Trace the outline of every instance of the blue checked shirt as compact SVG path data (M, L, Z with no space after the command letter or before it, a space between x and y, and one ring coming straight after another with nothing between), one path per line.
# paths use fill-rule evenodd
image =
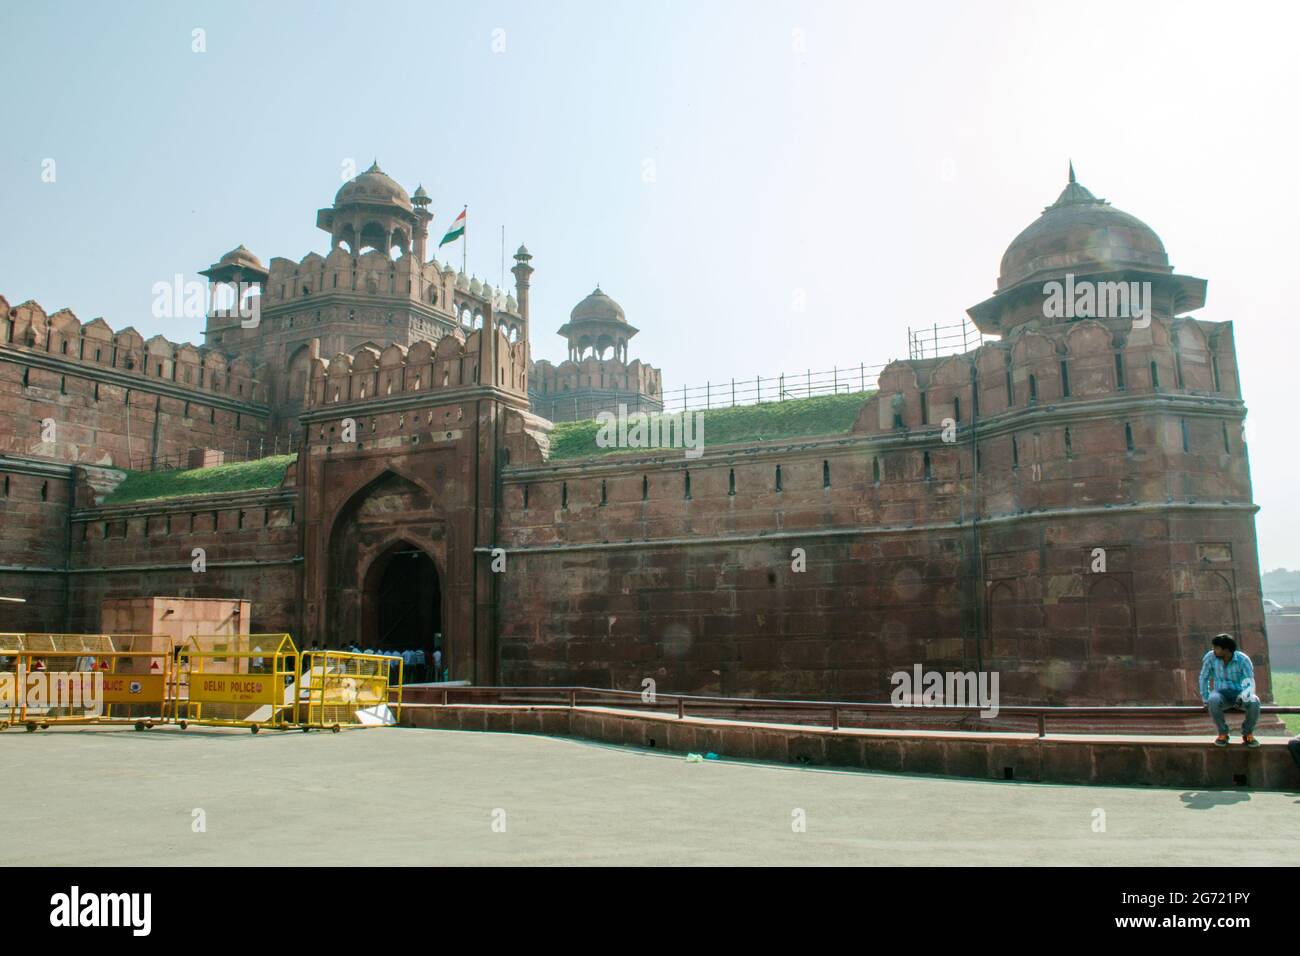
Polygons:
M1211 651L1204 656L1199 679L1199 687L1202 700L1207 702L1212 689L1230 692L1236 691L1238 695L1248 697L1254 694L1253 664L1248 656L1238 649L1226 665Z

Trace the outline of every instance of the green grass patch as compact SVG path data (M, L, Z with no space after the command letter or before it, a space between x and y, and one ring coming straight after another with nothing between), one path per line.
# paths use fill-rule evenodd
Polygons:
M1272 672L1272 686L1274 701L1278 706L1300 706L1300 672ZM1288 729L1293 734L1300 733L1300 715L1276 715L1281 717Z
M288 466L296 460L296 455L281 455L245 462L240 462L199 469L146 472L128 472L125 480L104 500L103 504L121 504L139 501L258 490L277 488L282 483Z
M704 448L719 445L844 434L851 428L862 406L876 392L869 391L701 411ZM551 435L551 461L634 451L645 455L655 449L603 448L596 443L602 425L597 420L557 423Z

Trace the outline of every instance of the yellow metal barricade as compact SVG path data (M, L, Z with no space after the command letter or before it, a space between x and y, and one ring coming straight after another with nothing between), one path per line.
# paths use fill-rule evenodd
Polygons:
M81 724L132 723L140 731L166 721L168 713L169 660L164 652L129 649L139 639L150 642L148 635L70 634L0 634L0 730L19 723L31 731L56 725Z
M371 655L338 651L313 651L304 655L299 684L299 714L305 727L328 728L336 732L345 727L375 727L395 725L400 717L404 665L401 657L394 655ZM396 699L392 696L395 685Z
M193 635L176 652L176 664L172 673L170 694L176 719L182 729L189 724L248 727L255 734L263 727L287 729L298 723L298 652L288 633L254 635Z

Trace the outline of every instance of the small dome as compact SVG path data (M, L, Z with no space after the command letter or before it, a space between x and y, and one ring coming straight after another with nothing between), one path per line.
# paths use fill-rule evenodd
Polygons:
M232 265L248 267L261 271L266 271L257 256L241 244L221 257L218 265Z
M1165 273L1172 272L1164 246L1156 233L1137 218L1115 208L1076 182L1071 164L1068 184L1055 202L1013 240L1002 258L997 290L1001 292L1028 280L1044 279L1069 273L1086 274L1127 269L1136 269Z
M343 185L337 193L334 202L335 207L355 203L389 204L399 206L409 211L412 207L411 199L403 187L384 173L378 166L377 160L369 169Z
M484 290L483 284L475 276L470 279L469 290L472 294L481 295Z
M467 291L469 290L469 280L463 271L458 273L455 285L458 290Z
M614 300L607 295L597 286L593 292L575 306L570 315L570 322L597 321L612 321L626 324L626 318L623 308Z

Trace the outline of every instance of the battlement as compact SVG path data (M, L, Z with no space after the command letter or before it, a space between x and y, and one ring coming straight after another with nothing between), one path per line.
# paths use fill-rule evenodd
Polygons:
M967 353L937 358L894 361L878 375L878 394L865 404L854 431L872 433L934 427L950 418L959 426L968 423L975 411L984 419L1008 411L1125 394L1134 395L1177 394L1240 399L1232 323L1183 318L1153 318L1148 327L1135 327L1130 319L1089 319L1038 329L1024 329L1006 339L987 343Z
M616 358L602 359L590 355L580 360L567 360L557 365L543 358L534 363L533 388L536 393L547 395L553 393L592 388L634 392L662 400L662 370L638 359L624 362Z
M528 347L526 341L511 342L503 329L497 327L494 343L483 341L484 330L473 331L465 338L458 331L442 338L437 344L421 341L408 348L395 344L382 348L368 342L347 353L339 353L331 360L313 359L311 375L310 406L318 406L392 397L404 393L439 391L485 384L526 396L528 381ZM480 364L488 361L495 365L495 374L485 378L480 373Z
M326 257L312 251L298 261L277 257L271 258L263 310L268 311L325 293L342 292L385 298L398 298L417 301L450 315L456 275L452 270L440 268L436 262L422 263L408 254L394 259L380 251L373 250L355 256L337 246Z
M518 307L512 295L458 272L448 264L439 264L436 259L421 264L412 254L393 258L381 251L373 250L355 256L341 247L336 247L326 256L311 251L296 262L282 257L271 258L262 311L275 311L321 295L335 292L419 302L457 322L467 309L472 316L478 306L491 305L496 312L518 316Z
M51 355L61 360L116 372L249 402L265 402L265 396L246 359L231 357L217 349L172 342L158 334L146 340L131 326L116 332L100 317L84 324L67 308L49 314L37 303L29 300L13 307L0 295L0 333L5 344L19 349Z

